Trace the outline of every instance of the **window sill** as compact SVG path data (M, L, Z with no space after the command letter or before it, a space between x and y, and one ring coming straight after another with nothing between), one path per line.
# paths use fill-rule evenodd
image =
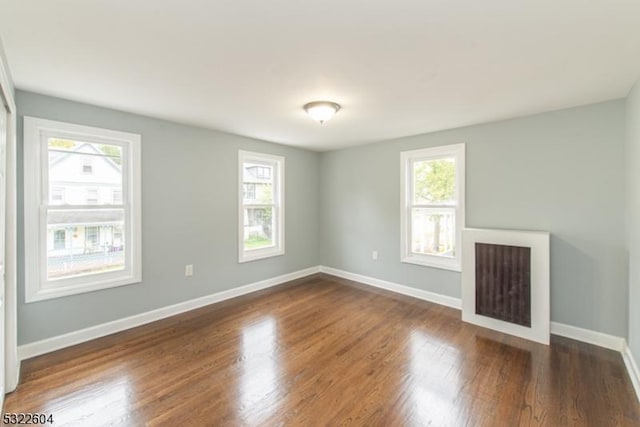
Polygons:
M274 257L281 256L285 253L283 249L271 249L267 250L259 250L254 253L250 253L253 251L245 251L240 254L238 261L238 263L243 263Z
M461 272L462 268L460 262L454 259L439 259L435 257L421 257L412 256L408 257L403 257L400 262L411 264L427 267L435 268L445 270L457 272Z
M27 294L25 297L25 302L29 303L41 301L63 297L80 294L92 292L105 289L135 284L141 282L141 277L135 276L126 276L119 279L113 279L98 281L94 281L87 284L78 284L55 287L42 287L32 294Z

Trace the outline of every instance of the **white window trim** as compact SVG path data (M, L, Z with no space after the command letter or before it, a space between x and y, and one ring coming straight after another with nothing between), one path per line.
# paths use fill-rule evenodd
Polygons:
M462 248L462 230L465 226L465 143L401 152L401 262L436 268L461 272L462 268L461 256ZM454 157L456 161L456 198L458 202L456 209L456 218L455 243L456 253L455 257L447 257L435 255L419 254L411 252L411 202L413 181L412 176L412 164L416 161L438 159L444 157Z
M253 152L239 150L238 154L238 262L242 263L277 256L284 255L285 251L285 193L285 157ZM273 175L274 185L274 208L278 213L277 217L276 246L262 249L244 250L244 202L243 204L244 187L243 164L248 161L258 163L263 162L276 163L276 170Z
M27 303L94 291L141 282L142 278L141 239L141 135L30 117L24 117L24 213L25 259L25 299ZM123 202L126 198L129 209L124 209L128 219L125 223L127 237L125 251L125 269L121 271L96 274L56 280L54 286L47 280L46 253L46 211L43 201L47 190L45 186L47 170L46 148L42 139L49 134L85 142L120 145L129 152L123 168L127 173L123 175Z

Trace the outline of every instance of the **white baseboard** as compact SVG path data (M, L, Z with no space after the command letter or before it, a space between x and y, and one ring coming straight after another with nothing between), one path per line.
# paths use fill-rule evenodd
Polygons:
M172 305L136 315L24 345L18 347L18 360L23 360L94 339L146 324L208 305L278 285L293 280L321 272L412 297L461 310L461 299L414 288L404 285L324 266L316 266L294 272ZM551 322L551 333L606 348L621 352L635 390L640 400L640 371L624 338L585 329L556 322Z
M457 309L461 309L461 300L457 298L422 290L392 282L370 277L341 270L330 267L320 266L320 271L324 273L359 282L365 284L397 293L413 297L438 304Z
M320 272L319 266L305 269L220 292L132 316L72 332L35 342L22 345L18 347L18 360L23 360L94 339L159 320L198 308L271 287Z
M637 397L640 403L640 370L632 353L626 342L624 348L622 352L622 356Z
M569 338L613 350L622 352L626 344L625 338L594 331L556 322L551 322L551 333L557 335Z
M414 297L431 302L457 309L461 309L461 299L447 296L414 288L408 286L350 272L325 266L320 266L321 272L340 277L405 295ZM551 322L551 333L557 335L618 351L622 351L626 342L624 338L560 323L556 322Z
M557 335L613 350L621 352L626 367L639 400L640 400L640 371L626 342L625 338L590 330L556 322L551 322L551 333ZM461 300L456 298L430 292L387 281L324 266L319 266L321 272L401 294L410 296L456 309L461 309Z

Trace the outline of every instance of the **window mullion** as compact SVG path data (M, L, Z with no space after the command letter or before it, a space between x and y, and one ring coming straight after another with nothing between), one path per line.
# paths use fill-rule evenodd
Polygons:
M274 203L270 204L247 204L243 203L243 207L248 208L259 208L270 207L274 207L278 206Z
M445 205L427 204L410 204L409 207L412 208L434 209L455 209L459 206L450 204Z
M62 205L44 204L43 207L48 210L56 210L63 211L67 210L71 211L76 210L106 210L125 209L129 204L109 205Z

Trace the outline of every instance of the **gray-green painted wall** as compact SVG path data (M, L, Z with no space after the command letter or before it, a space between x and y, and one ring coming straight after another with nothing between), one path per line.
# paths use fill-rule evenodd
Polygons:
M400 263L400 151L455 143L466 143L466 222L469 227L545 230L551 231L551 288L552 320L563 323L619 336L627 336L627 264L624 237L625 102L620 100L577 108L405 138L322 154L320 171L321 181L321 261L324 265L455 297L460 297L460 273ZM378 262L370 258L373 249L380 251Z
M18 328L19 344L28 343L121 318L313 266L318 265L318 199L319 153L250 139L225 133L188 126L21 91L17 91L19 163L19 194L23 192L22 118L26 115L142 134L143 283L28 304L24 304L24 257L19 257ZM242 264L237 263L237 153L239 149L282 155L286 157L286 255ZM23 205L19 195L19 255L23 253ZM184 278L184 265L193 263L195 272L192 278Z
M629 328L628 339L630 348L636 360L640 362L640 81L637 82L627 99L627 169L628 208L627 214L629 261L629 315L628 320Z
M237 136L25 92L16 91L20 127L24 115L140 133L143 139L143 283L31 304L24 304L24 258L19 258L19 344L23 344L73 331L278 275L321 264L383 279L454 297L460 297L460 274L452 272L400 263L399 184L399 152L405 150L462 142L467 143L467 226L549 230L552 236L552 320L619 336L627 336L628 315L627 261L624 235L625 104L622 100L395 140L321 154ZM286 156L286 256L244 264L237 264L236 219L236 159L238 148ZM19 195L22 191L22 129L19 133ZM195 265L195 276L187 280L182 273L187 262ZM379 251L379 261L370 260L373 249ZM22 205L17 216L22 230ZM20 232L19 253L24 249Z

